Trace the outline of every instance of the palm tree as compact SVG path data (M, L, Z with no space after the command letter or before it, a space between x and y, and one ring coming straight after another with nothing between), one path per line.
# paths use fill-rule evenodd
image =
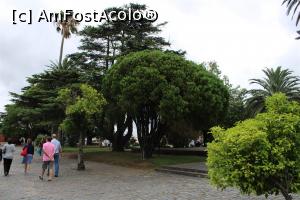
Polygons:
M247 92L251 95L247 100L247 107L251 116L253 116L259 113L264 111L266 105L264 105L266 97L271 96L275 93L281 92L285 94L290 100L294 100L299 101L300 99L300 91L299 82L300 80L298 76L292 76L293 71L287 69L283 69L280 67L278 67L274 70L272 67L271 69L267 68L263 71L266 77L262 79L250 79L250 84L257 84L263 88L261 89L252 89Z
M55 23L57 32L60 32L62 36L59 59L59 66L61 66L63 50L64 43L64 39L68 39L71 35L72 33L76 33L77 31L77 27L79 24L80 23L73 18L73 13L69 14L65 14L62 10L60 13L61 17L60 20Z
M299 8L300 4L300 0L283 0L283 1L282 5L286 5L287 9L287 15L292 15L292 19L294 17L300 7ZM296 25L297 27L300 21L300 12L298 12L296 21ZM296 32L300 35L300 31L298 31ZM300 39L300 37L299 35L296 39Z

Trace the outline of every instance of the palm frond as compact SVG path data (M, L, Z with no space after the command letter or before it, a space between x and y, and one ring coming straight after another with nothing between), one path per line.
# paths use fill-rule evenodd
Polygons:
M70 15L67 15L66 20L61 20L55 23L56 27L56 30L62 34L64 38L68 38L70 37L72 33L77 33L77 27L79 24L80 23L73 18L73 14ZM61 18L62 19L64 19L66 14L62 11L60 12Z
M296 20L296 25L297 27L300 21L300 13L299 8L300 4L300 0L283 0L282 5L286 5L287 9L287 15L292 15L292 20L296 14L297 17ZM299 36L294 39L300 39L300 31L297 31L297 32ZM298 15L297 13L298 11Z
M284 93L289 99L299 101L300 99L300 86L299 88L300 80L300 76L294 76L292 71L287 69L282 69L280 66L275 69L271 68L267 68L263 70L265 77L262 79L250 79L250 84L255 84L262 88L260 89L253 89L248 91L249 97L246 102L247 107L250 112L250 116L253 116L260 112L264 111L264 106L265 98L279 92Z

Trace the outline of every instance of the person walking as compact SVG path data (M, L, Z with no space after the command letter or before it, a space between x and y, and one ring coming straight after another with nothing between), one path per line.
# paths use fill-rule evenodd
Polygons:
M46 169L49 168L49 174L48 181L51 181L53 176L53 168L54 156L55 148L54 144L51 143L51 137L47 137L46 141L47 142L43 144L43 158L42 173L39 177L40 180L43 180L44 172L45 174Z
M24 155L22 162L24 165L24 174L26 175L27 173L33 158L34 152L34 147L32 143L32 141L29 137L27 140L27 144L24 146L23 151L26 147L27 149L27 153L28 154Z
M15 146L16 145L12 144L11 138L8 138L7 142L8 143L4 145L2 149L3 157L4 173L5 176L8 176L12 162L14 155L15 150Z
M57 177L58 177L59 173L59 166L60 156L62 152L62 149L61 144L59 140L57 140L57 136L58 135L54 134L53 133L51 143L54 144L55 148L54 159L54 176Z

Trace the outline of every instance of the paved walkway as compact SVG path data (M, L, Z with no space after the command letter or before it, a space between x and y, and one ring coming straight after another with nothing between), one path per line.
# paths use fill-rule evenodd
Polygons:
M170 167L176 167L186 169L199 170L207 172L208 170L206 165L205 162L196 162L192 163L188 163L182 164L170 165Z
M1 172L0 179L0 199L3 200L88 200L180 200L217 200L221 199L225 200L256 199L266 199L263 197L252 197L240 195L238 191L231 189L223 191L218 191L210 186L207 179L203 178L195 178L177 175L164 174L153 171L146 171L115 166L92 162L86 162L87 171L76 171L76 160L64 158L61 164L61 177L55 178L52 182L40 181L38 177L41 170L41 164L40 157L35 157L30 171L28 175L24 175L22 166L20 163L21 158L18 153L14 160L11 171L11 175L7 177L3 177L3 169L2 162L0 168ZM282 196L268 198L271 199L283 199ZM293 199L300 199L299 196Z

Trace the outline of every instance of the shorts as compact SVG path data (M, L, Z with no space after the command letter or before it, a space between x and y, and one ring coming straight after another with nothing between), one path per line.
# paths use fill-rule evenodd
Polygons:
M42 169L46 170L48 167L49 169L53 168L53 161L43 161Z
M23 157L22 164L31 164L32 163L33 155L31 154L27 154L27 155Z

